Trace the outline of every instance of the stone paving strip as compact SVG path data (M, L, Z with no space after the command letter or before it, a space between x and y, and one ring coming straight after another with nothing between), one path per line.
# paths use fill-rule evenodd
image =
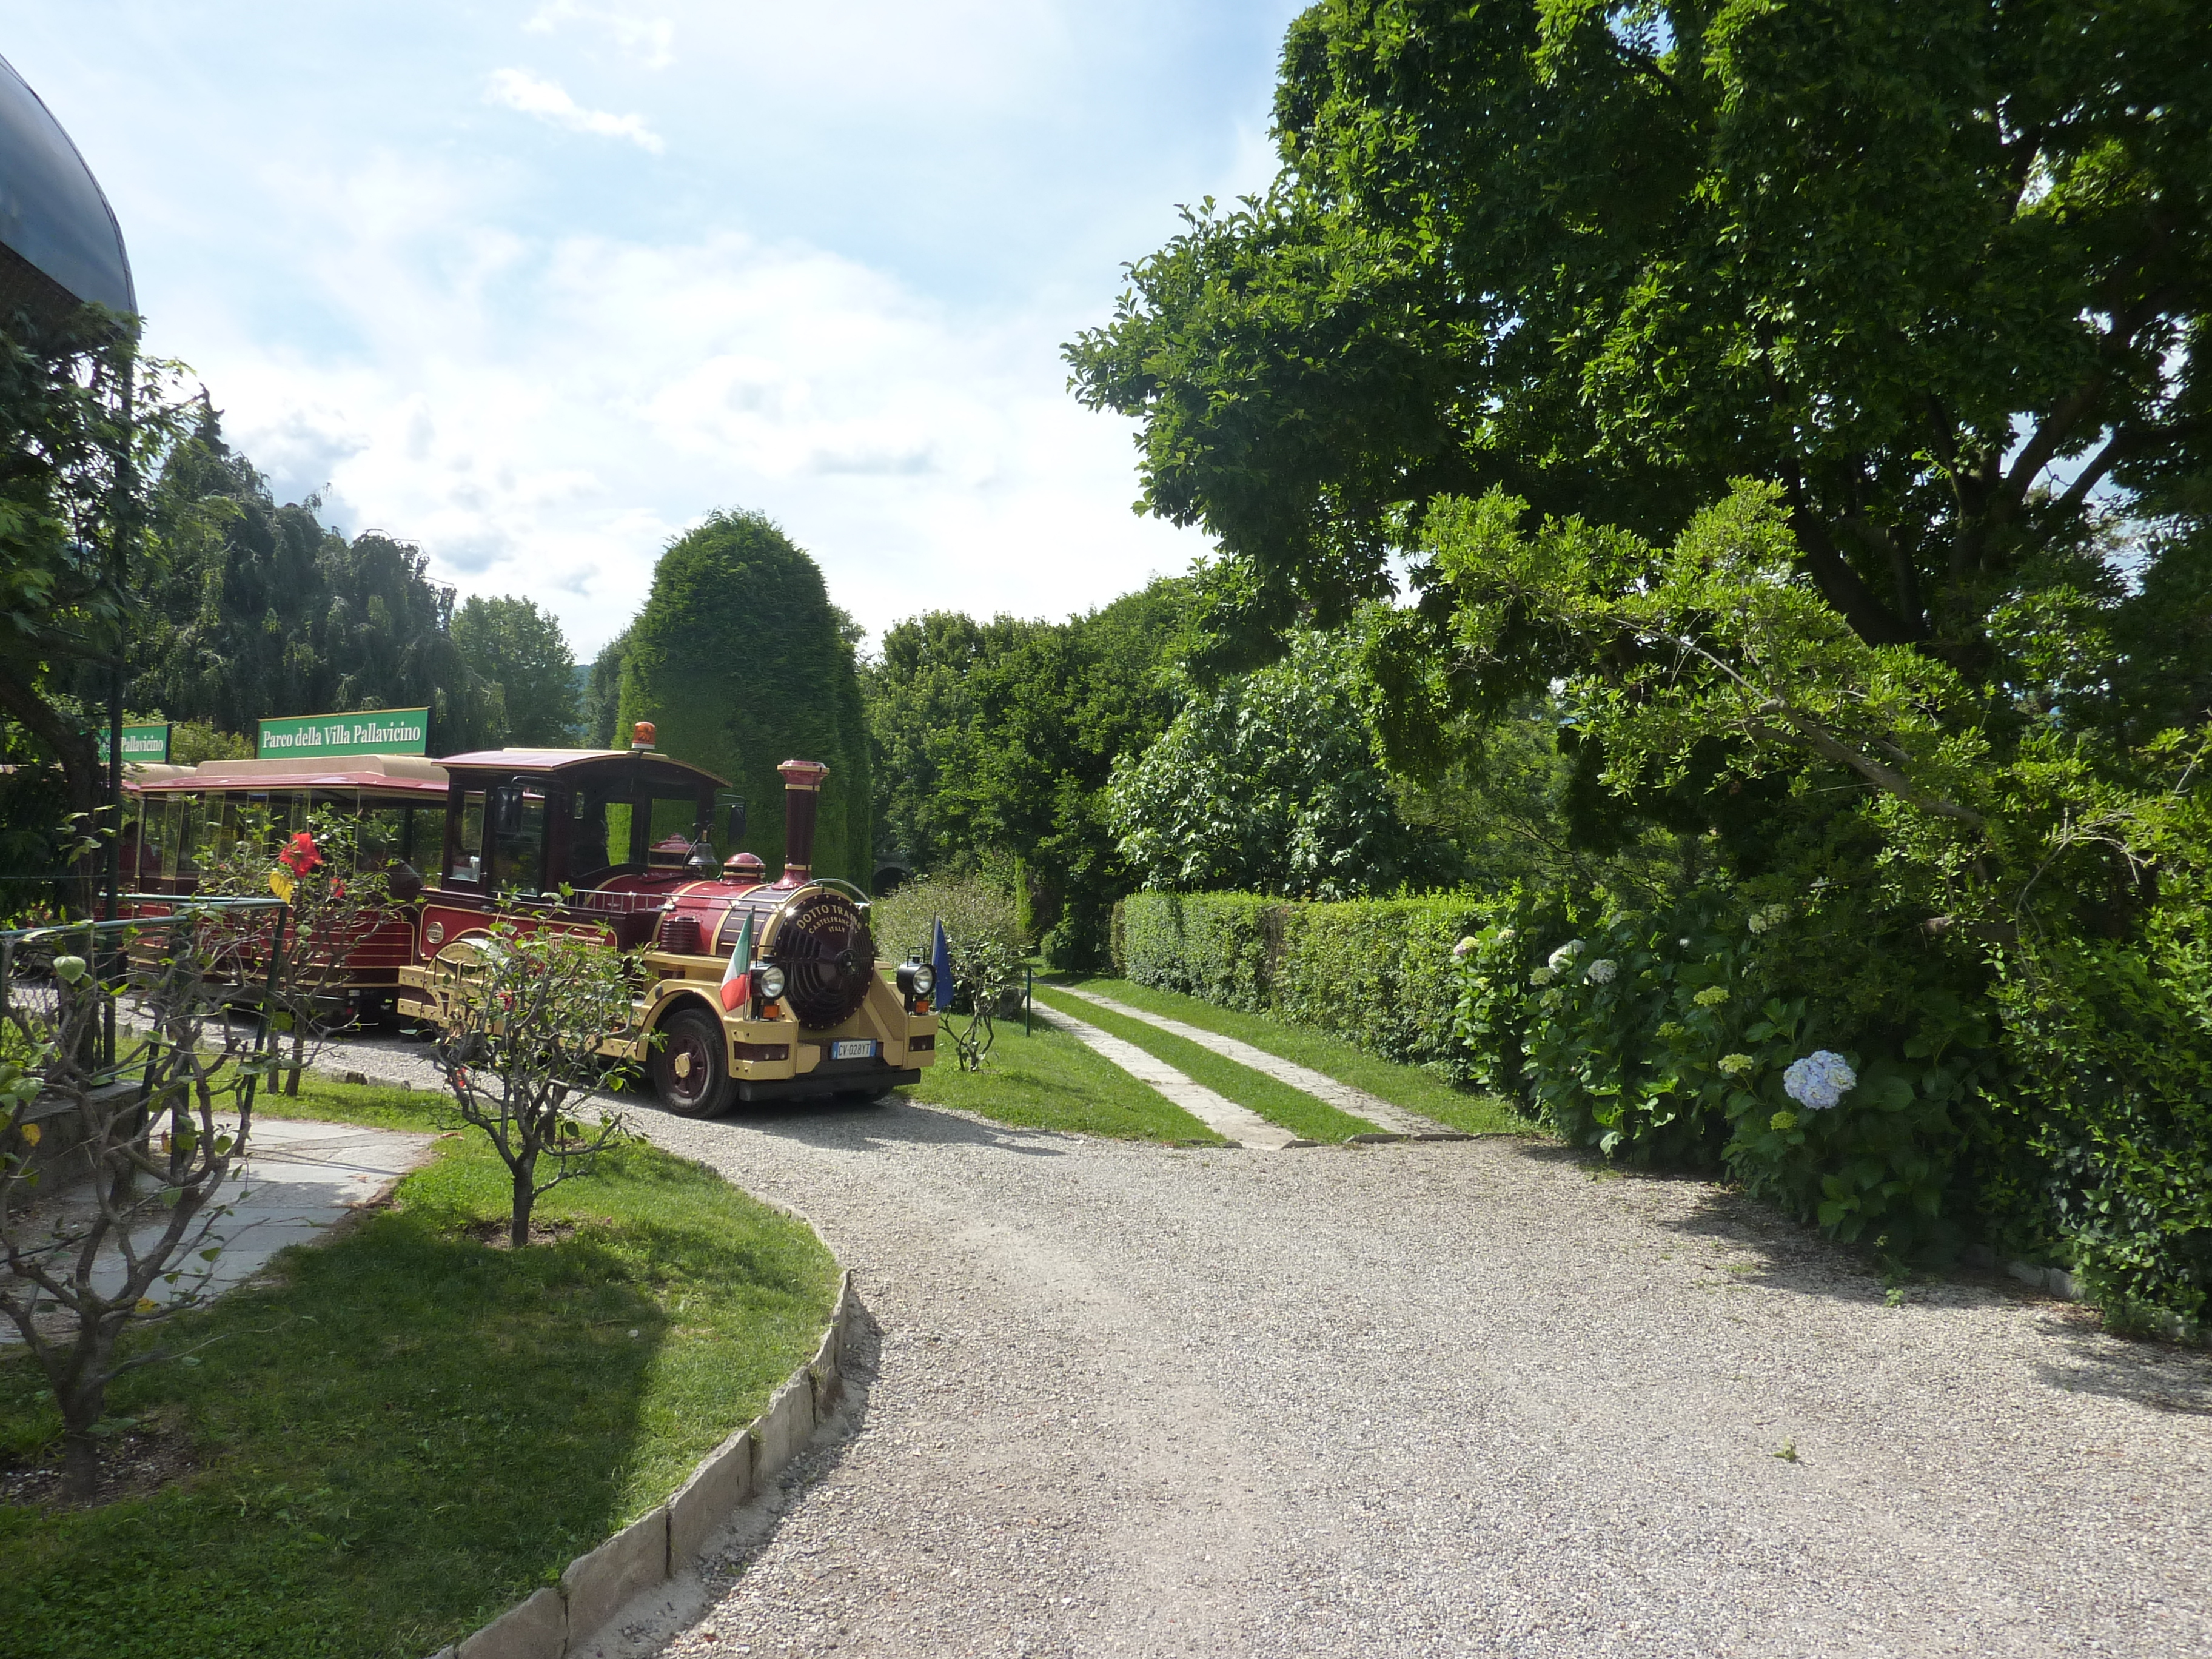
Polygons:
M1040 1004L1033 1004L1033 1017L1074 1036L1231 1142L1250 1148L1273 1151L1315 1146L1204 1085L1142 1049L1098 1028Z
M1391 1134L1425 1139L1470 1138L1360 1089L1231 1036L1150 1012L1091 991L1061 983L1048 988L1064 995L1079 998L1127 1018L1143 1022L1208 1048L1220 1055L1311 1095L1344 1113L1367 1120Z
M321 1240L335 1223L389 1191L401 1177L426 1161L435 1135L320 1121L265 1118L254 1120L246 1154L215 1199L224 1212L212 1218L206 1238L179 1263L175 1283L157 1283L147 1294L164 1303L181 1296L216 1297L258 1274L281 1249ZM42 1200L26 1219L36 1225L52 1218L65 1224L92 1212L95 1199L81 1181ZM110 1293L124 1279L119 1251L100 1257L92 1273L94 1288ZM134 1234L142 1248L150 1247L163 1228L150 1221ZM220 1249L211 1265L198 1255L200 1248ZM12 1329L0 1336L0 1347L20 1340Z

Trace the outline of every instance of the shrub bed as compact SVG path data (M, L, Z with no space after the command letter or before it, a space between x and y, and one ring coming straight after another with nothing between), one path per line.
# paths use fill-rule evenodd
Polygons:
M1135 894L1116 910L1112 937L1116 964L1131 981L1330 1030L1370 1051L1520 1100L1561 1137L1623 1163L1722 1170L1793 1214L1893 1258L1944 1257L1976 1241L2078 1272L2122 1322L2159 1312L2202 1321L2212 1273L2212 1013L2183 968L2118 945L2097 947L2094 963L2029 959L2021 948L1940 949L1843 886L1816 883L1788 896L1709 882L1660 908L1631 908L1553 892L1305 904L1236 894Z

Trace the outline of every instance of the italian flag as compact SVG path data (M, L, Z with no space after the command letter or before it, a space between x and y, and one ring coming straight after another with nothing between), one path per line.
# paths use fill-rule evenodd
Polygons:
M748 1000L750 994L749 971L751 964L753 917L748 914L731 955L718 993L725 1011L734 1011Z

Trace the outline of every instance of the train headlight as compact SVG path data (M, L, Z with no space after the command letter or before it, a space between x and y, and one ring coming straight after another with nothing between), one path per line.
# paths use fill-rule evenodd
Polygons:
M757 978L757 987L760 999L764 1001L775 1001L782 996L786 988L787 978L783 969L770 963L760 969Z
M935 976L933 966L910 957L896 969L896 983L908 1012L915 1012L916 1003L927 1003L934 988Z

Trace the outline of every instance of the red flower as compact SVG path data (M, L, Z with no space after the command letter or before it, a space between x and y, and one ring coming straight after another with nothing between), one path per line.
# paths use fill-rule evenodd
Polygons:
M293 872L295 876L303 878L321 865L322 860L311 833L304 830L294 835L286 848L279 855L279 860Z

